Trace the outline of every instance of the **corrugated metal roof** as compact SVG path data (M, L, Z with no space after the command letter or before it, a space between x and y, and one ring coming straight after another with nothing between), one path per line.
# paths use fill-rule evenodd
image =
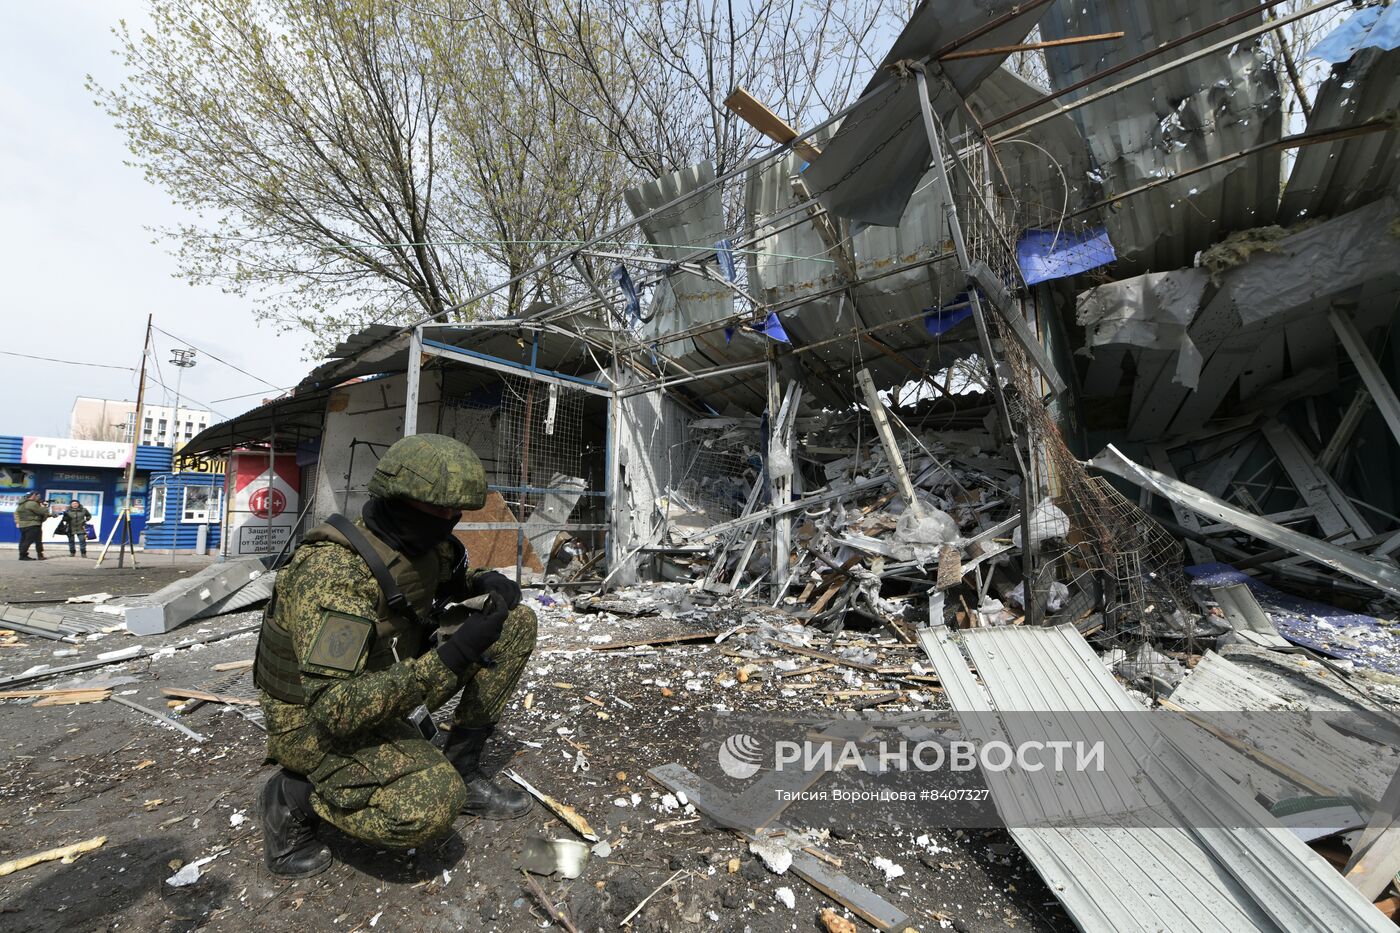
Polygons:
M987 721L967 714L1013 711L1106 713L1101 722L1158 755L1163 766L1151 769L1152 794L1160 794L1183 819L1179 827L1154 825L1131 816L1097 827L1009 828L1013 837L1079 926L1087 930L1202 931L1278 930L1285 931L1385 930L1389 924L1340 874L1227 781L1219 780L1170 743L1112 676L1072 625L1052 628L1004 627L963 632L963 643L986 688L975 681L951 631L943 627L921 631L919 640L934 664L952 705L966 724ZM1016 768L984 773L1000 813L1034 785Z
M229 420L212 425L199 433L182 447L181 454L188 455L231 450L250 443L264 443L273 438L276 446L292 450L301 439L319 436L324 420L327 400L332 392L329 388L276 399Z
M803 172L813 193L821 196L823 204L835 215L871 224L897 225L932 156L921 117L918 90L914 81L897 81L877 92L889 76L892 63L930 56L979 28L1007 17L1003 23L974 40L975 48L994 48L1013 44L1025 37L1048 8L1041 5L1013 16L1022 4L1011 0L982 0L974 4L955 0L923 0L861 94L874 96L849 114L820 157ZM930 82L934 110L944 122L960 107L959 97L967 98L1006 57L990 55L941 62L941 71L953 88L952 93L935 77Z
M723 283L690 273L677 272L668 276L651 294L654 311L651 321L641 325L638 336L645 343L664 335L719 321L748 310L742 302L736 304L737 292ZM642 230L660 260L676 261L695 249L713 250L717 242L726 236L720 186L715 185L670 210L641 224ZM739 329L728 338L722 330L712 331L666 343L659 349L689 370L764 360L766 340ZM623 193L630 210L638 217L715 180L713 165L704 161ZM767 399L763 372L710 379L693 388L702 393L718 392L721 402L715 410L723 410L725 398L749 409ZM768 244L758 244L754 249L771 249Z
M298 386L297 391L329 387L354 377L374 374L388 370L386 361L405 351L408 339L400 327L381 324L372 324L342 340L328 356L327 361L314 368Z
M1306 218L1343 213L1397 189L1397 168L1400 164L1400 131L1393 130L1300 147L1279 206L1279 222L1292 223ZM1400 108L1400 50L1386 51L1365 48L1348 62L1335 66L1330 77L1318 88L1307 130L1311 132L1359 124Z
M749 258L749 282L763 302L774 304L800 302L779 315L795 346L818 344L857 328L880 328L870 335L885 348L855 338L827 343L801 356L804 365L815 377L818 397L831 402L853 397L852 369L868 367L879 386L899 385L921 370L936 372L945 364L974 351L976 337L970 318L934 338L926 327L922 315L931 308L949 304L963 288L963 277L952 258L889 275L887 269L949 254L941 200L930 176L913 195L898 227L867 227L849 239L858 280L851 290L856 302L855 308L843 291L802 301L803 296L842 287L846 278L811 221L787 227L791 219L774 226L765 222L797 202L790 179L800 160L790 155L750 174L747 187L747 211L759 236L779 226L788 228L770 235ZM833 217L844 237L849 224ZM824 262L789 257L818 257ZM829 390L842 387L844 395Z
M1016 138L1000 141L993 147L1011 189L1007 192L1000 173L992 172L999 194L1010 199L1005 203L1016 226L1052 228L1063 213L1076 211L1101 199L1101 186L1091 178L1091 164L1085 140L1071 117L1063 114L1046 120ZM1017 110L1044 96L1045 92L1003 67L991 73L968 100L969 109L982 123ZM1101 224L1102 220L1097 211L1078 216L1072 223L1073 230ZM1044 103L1022 114L1017 120L1036 119L1057 106L1053 103Z
M668 211L639 223L658 259L670 262L677 261L695 250L713 250L716 243L726 235L720 186L716 185L713 164L706 160L624 192L624 198L633 215L639 218L666 203L693 192L705 185L711 186ZM666 277L667 287L661 287L653 297L657 311L650 321L640 326L639 335L643 341L731 317L736 311L736 292L719 282L690 273L677 272ZM685 339L665 346L665 351L689 367L715 365L732 355Z
M1241 150L1279 138L1282 128L1277 75L1259 38L1190 63L1081 107L1073 112L1110 195L1190 169ZM1280 164L1278 152L1264 152L1139 193L1119 209L1110 210L1106 225L1121 261L1119 273L1166 270L1190 265L1194 254L1231 232L1273 223L1277 206ZM1214 5L1193 0L1154 0L1150 3L1085 3L1081 0L1056 0L1040 26L1046 40L1123 30L1123 39L1048 49L1045 58L1056 90L1257 4L1256 0L1228 0ZM1151 59L1066 96L1071 101L1161 65ZM1179 47L1174 54L1180 57L1220 41L1228 34L1210 34ZM1259 22L1252 17L1230 28L1242 29Z

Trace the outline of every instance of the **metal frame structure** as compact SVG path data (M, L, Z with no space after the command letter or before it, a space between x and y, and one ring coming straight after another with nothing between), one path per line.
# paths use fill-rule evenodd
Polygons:
M409 335L403 437L418 434L418 414L424 360L433 358L472 368L529 379L541 384L581 391L607 400L609 430L607 434L605 484L602 494L606 501L609 515L613 514L614 475L612 466L618 457L614 444L618 432L611 430L618 402L618 394L615 387L537 366L538 341L532 347L531 362L528 366L483 352L461 348L426 336L454 325L423 323L412 328ZM516 531L516 580L522 580L527 521L460 524L458 529L469 531ZM610 557L613 549L614 525L610 523L574 523L550 524L551 529L566 532L601 532ZM493 491L526 494L546 494L559 491L543 487L504 487L492 484L487 487ZM542 553L539 557L542 566L546 566L550 556ZM592 491L585 491L583 495L597 495Z

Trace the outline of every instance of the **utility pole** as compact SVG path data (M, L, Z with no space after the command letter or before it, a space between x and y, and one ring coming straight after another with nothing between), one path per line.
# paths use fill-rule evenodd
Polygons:
M149 314L144 337L135 414L136 419L132 436L131 445L124 483L125 491L123 507L118 515L116 523L105 544L102 552L94 566L100 567L114 536L120 531L118 561L118 567L123 568L125 550L130 547L134 569L137 565L134 538L131 532L130 516L132 492L137 453L143 416L147 365L151 342L153 314Z

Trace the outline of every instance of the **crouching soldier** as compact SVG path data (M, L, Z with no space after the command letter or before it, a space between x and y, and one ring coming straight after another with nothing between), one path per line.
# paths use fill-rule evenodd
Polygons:
M309 532L276 582L259 637L255 669L268 735L268 759L284 768L264 785L258 803L269 870L282 877L304 877L326 869L332 855L314 836L321 819L374 846L415 847L448 832L459 812L495 820L519 817L531 809L530 797L513 785L497 785L479 768L483 750L535 647L536 616L520 603L520 587L499 572L467 569L465 549L451 534L463 510L481 508L486 494L485 472L471 448L445 435L415 435L396 442L383 455L368 485L369 498L358 523L337 515ZM460 691L461 697L442 751L426 738L422 720Z

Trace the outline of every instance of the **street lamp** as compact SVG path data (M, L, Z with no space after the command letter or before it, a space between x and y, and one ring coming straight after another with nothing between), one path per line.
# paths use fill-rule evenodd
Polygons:
M170 438L170 446L173 454L177 447L179 431L179 411L181 384L183 369L194 367L196 351L192 349L175 348L171 350L171 356L170 363L180 369L177 375L177 382L172 431Z

